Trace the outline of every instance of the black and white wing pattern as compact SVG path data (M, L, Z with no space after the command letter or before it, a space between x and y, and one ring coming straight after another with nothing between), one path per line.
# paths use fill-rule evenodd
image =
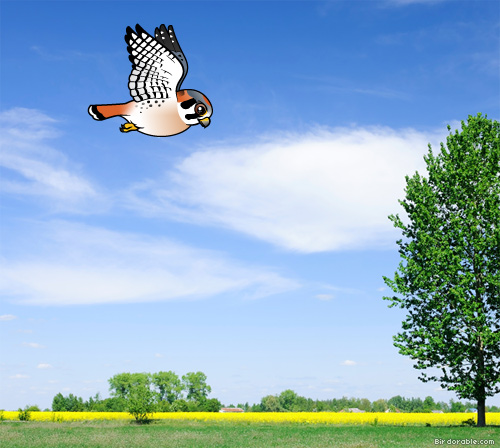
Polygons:
M182 83L187 74L188 70L188 66L187 61L183 52L178 42L172 25L169 24L168 31L164 24L159 27L155 29L155 39L171 52L173 53L176 58L180 61L183 67L183 75L179 82L177 86L177 90L179 90Z
M125 40L128 45L129 58L133 65L129 80L129 91L135 101L141 101L149 99L157 99L176 98L176 92L187 73L187 63L185 57L176 40L171 40L167 44L166 40L153 39L140 25L136 25L136 31L127 26ZM172 28L172 37L176 39ZM166 26L162 25L160 32Z

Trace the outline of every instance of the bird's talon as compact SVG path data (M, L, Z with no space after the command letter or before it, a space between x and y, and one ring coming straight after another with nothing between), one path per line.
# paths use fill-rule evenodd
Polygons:
M125 133L126 132L135 131L139 129L132 123L124 123L126 124L122 124L120 128L120 131Z

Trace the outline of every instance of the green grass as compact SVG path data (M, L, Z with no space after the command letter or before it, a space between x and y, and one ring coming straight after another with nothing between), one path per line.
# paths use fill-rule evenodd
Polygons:
M207 422L162 420L146 425L139 425L127 421L55 423L47 422L0 422L0 448L148 448L227 448L266 448L270 447L297 448L316 448L335 447L344 448L407 447L412 448L438 446L474 446L473 444L447 443L448 439L458 440L471 439L478 441L476 446L481 446L479 440L493 440L496 446L500 446L500 427L479 428L471 427L400 427L368 426L344 426L297 424L279 424ZM435 439L445 440L442 445L435 444Z

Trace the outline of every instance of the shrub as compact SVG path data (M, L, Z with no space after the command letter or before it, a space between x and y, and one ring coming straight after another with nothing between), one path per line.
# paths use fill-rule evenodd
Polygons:
M207 399L203 401L200 405L202 411L207 412L217 412L221 409L222 405L218 399L214 398L210 399Z
M151 415L156 409L156 395L147 385L138 385L132 388L128 400L128 412L134 416L137 422L142 424L151 422Z
M476 421L472 418L462 421L462 425L460 426L476 426Z
M175 400L172 404L172 411L177 412L187 412L188 410L188 403L183 399L177 399L179 400Z
M26 405L25 410L32 412L40 412L40 408L36 405L30 405L32 406L27 406Z
M20 408L18 410L18 419L21 421L29 421L31 418L31 411L30 411L28 406L26 406L24 410Z
M160 400L157 404L156 412L171 412L173 411L173 407L169 402L164 400Z

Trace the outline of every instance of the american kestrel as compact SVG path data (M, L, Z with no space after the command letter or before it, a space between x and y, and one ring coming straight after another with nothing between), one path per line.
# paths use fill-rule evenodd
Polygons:
M88 113L96 120L100 121L113 117L121 116L128 122L121 125L120 131L125 132L136 131L148 135L160 137L172 136L186 131L189 127L199 124L205 128L209 125L213 109L207 97L199 91L188 89L179 90L181 85L186 76L188 69L187 60L179 45L172 26L167 28L163 25L156 29L154 39L137 23L135 32L131 27L127 27L125 37L132 67L128 85L133 101L121 104L93 105L89 106Z

